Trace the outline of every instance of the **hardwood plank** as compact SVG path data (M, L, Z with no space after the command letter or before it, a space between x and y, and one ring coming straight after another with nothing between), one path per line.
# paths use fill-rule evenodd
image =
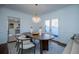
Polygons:
M7 43L3 44L0 44L0 54L8 54L8 48Z

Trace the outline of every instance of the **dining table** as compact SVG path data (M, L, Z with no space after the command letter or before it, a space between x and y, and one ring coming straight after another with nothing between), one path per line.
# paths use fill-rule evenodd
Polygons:
M46 33L41 33L41 35L38 34L28 33L27 32L26 36L32 38L32 40L39 40L40 46L40 54L43 54L43 50L47 50L48 52L49 48L49 40L54 39L54 36L51 35Z

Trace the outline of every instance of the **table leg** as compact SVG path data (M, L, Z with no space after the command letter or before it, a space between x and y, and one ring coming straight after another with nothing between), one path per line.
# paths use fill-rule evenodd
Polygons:
M40 40L40 54L44 53L43 52L43 50L47 50L48 52L48 40Z
M48 40L43 40L42 43L43 50L47 50L48 52Z

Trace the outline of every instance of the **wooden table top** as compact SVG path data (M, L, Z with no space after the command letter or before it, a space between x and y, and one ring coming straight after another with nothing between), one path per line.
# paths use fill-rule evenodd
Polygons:
M25 34L28 36L33 38L34 39L45 40L53 39L54 37L54 36L44 33L43 33L40 35L32 35L30 32L29 34Z

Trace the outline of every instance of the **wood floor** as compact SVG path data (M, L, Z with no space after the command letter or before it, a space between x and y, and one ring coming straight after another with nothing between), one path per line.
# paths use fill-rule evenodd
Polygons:
M0 54L8 54L8 49L7 44L1 44L0 47Z
M8 54L9 52L8 53L9 48L8 50L8 45L6 44L1 44L0 47L0 54ZM54 40L50 40L59 46L65 47L67 45ZM14 42L9 42L12 43ZM58 49L59 49L59 48L58 47Z
M0 47L0 54L8 54L8 45L6 44L1 44ZM66 45L66 44L59 42L60 41L50 40L60 46L65 47ZM12 38L11 36L9 40L8 43L12 43L16 41L16 39L14 36ZM12 39L13 39L13 40L12 41Z
M49 48L47 52L47 50L43 50L43 54L62 54L64 50L64 47L61 46L57 44L52 41L49 41ZM15 46L16 44L16 42L12 42L14 43L8 43L9 53L10 54L17 54L18 53ZM40 46L39 41L36 40L35 43L36 43L35 54L40 54ZM34 54L34 50L32 49L26 49L28 50L24 50L23 54Z

